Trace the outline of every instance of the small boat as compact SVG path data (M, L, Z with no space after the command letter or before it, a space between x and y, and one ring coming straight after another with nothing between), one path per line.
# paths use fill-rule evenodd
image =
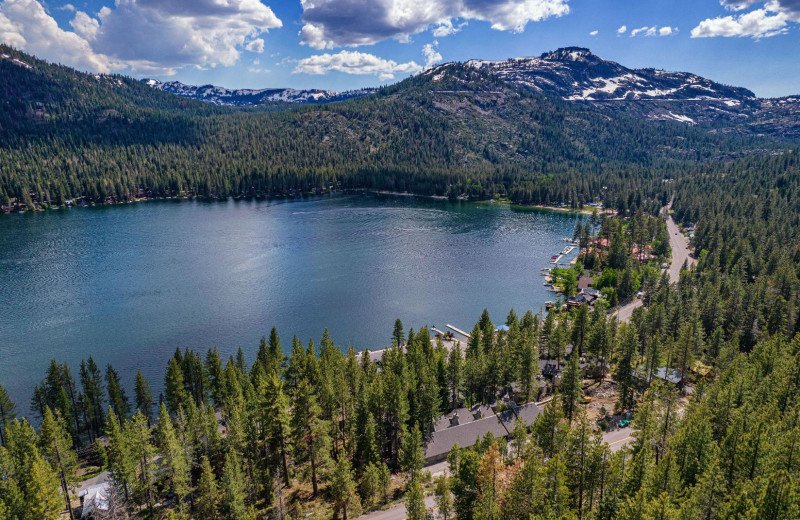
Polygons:
M551 255L551 260L554 260L558 258L558 255L553 255L552 257Z

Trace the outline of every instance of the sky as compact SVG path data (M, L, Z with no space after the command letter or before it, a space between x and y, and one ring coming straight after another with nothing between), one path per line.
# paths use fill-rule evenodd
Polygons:
M649 67L692 72L725 84L747 87L763 98L800 94L800 0L473 0L70 0L0 0L0 41L32 55L87 71L180 81L190 84L212 84L233 88L293 87L344 90L390 84L442 62L534 56L565 46L587 47L599 56L632 68Z

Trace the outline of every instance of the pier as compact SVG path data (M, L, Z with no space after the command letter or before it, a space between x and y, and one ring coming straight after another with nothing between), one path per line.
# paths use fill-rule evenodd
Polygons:
M468 339L470 338L470 334L467 333L449 324L446 324L446 328L447 328L461 335L462 335Z

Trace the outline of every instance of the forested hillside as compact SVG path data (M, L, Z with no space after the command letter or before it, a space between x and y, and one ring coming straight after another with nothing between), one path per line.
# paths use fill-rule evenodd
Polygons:
M0 206L14 199L31 207L34 201L59 204L80 197L97 202L130 200L138 197L180 195L210 197L295 195L337 188L365 188L481 198L505 193L520 203L581 203L601 199L608 206L628 208L630 189L645 198L663 197L663 180L680 177L687 166L705 160L726 159L784 148L788 145L771 137L731 135L673 122L644 121L622 113L612 115L518 88L471 66L452 64L434 74L422 74L362 98L339 103L274 111L209 106L155 90L128 77L88 75L44 62L2 46L0 64L0 99L7 108L0 113Z

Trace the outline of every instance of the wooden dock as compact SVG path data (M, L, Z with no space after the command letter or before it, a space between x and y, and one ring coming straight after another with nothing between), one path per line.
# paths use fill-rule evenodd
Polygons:
M462 335L468 339L470 338L470 334L467 333L449 324L446 324L446 328L447 328L457 333Z

